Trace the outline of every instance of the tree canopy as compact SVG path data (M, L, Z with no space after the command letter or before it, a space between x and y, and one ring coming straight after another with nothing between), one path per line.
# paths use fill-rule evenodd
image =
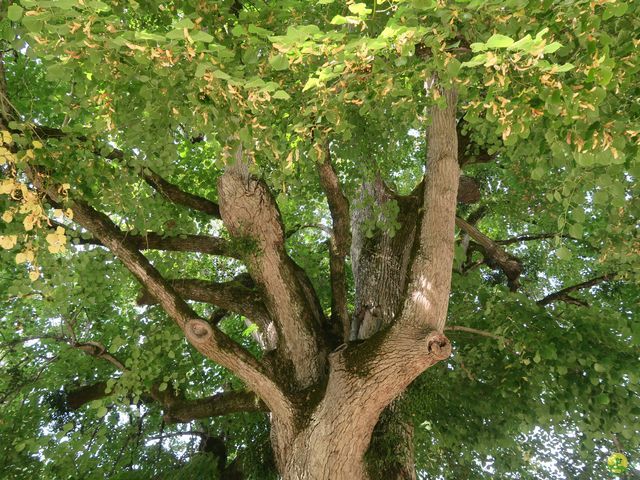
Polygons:
M357 300L365 270L352 253L353 245L403 244L408 238L407 215L422 216L424 205L411 202L439 178L428 132L435 113L454 106L459 180L447 325L436 325L452 343L452 354L416 378L393 408L412 430L417 478L606 478L606 457L618 450L637 463L640 440L640 274L640 5L639 1L425 0L377 0L362 2L331 0L137 0L16 0L0 2L0 442L0 475L4 478L168 478L180 471L184 478L278 478L270 440L270 419L281 384L263 366L276 357L274 370L289 368L296 395L323 385L324 362L297 368L316 349L319 360L344 346L377 353L376 336L352 334L354 318L375 309ZM370 465L388 462L397 452L391 444L366 456ZM247 192L261 194L256 204Z

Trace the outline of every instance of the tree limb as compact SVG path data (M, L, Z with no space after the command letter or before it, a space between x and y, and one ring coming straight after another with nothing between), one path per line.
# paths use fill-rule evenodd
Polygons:
M317 165L321 186L326 195L332 219L333 227L330 242L330 271L332 296L331 301L331 322L343 342L349 338L350 328L350 320L347 305L347 290L345 272L345 262L351 246L351 233L349 207L349 203L343 192L336 172L332 164L329 145L325 145L325 159Z
M206 357L229 369L245 382L248 386L259 394L272 409L290 411L290 403L263 365L247 351L218 329L211 326L198 316L126 236L113 223L105 214L97 211L82 200L70 201L70 206L74 214L74 220L89 232L118 257L127 268L159 303L165 311L184 332L188 340ZM63 199L54 187L45 186L45 176L28 165L25 171L36 188L47 195L54 202L61 203Z
M245 412L267 412L268 408L255 393L246 391L234 391L218 393L214 395L197 399L183 399L169 388L162 392L158 392L158 385L154 385L151 391L142 396L143 401L148 402L155 400L162 406L164 413L164 418L167 423L186 423L194 420ZM65 398L69 410L77 410L92 401L108 397L113 393L106 393L107 382L95 382L97 383L82 386L68 392Z
M592 287L600 283L612 280L618 275L615 272L596 277L581 283L564 288L556 292L550 294L535 303L541 306L545 306L557 301L562 301L575 304L582 306L589 306L586 302L569 296L570 293L579 290Z
M510 340L506 339L499 335L494 334L494 333L469 327L454 325L449 326L445 326L444 331L454 331L470 333L477 335L495 339L506 343L510 343Z
M520 236L506 239L502 240L496 240L495 243L502 245L506 245L528 241L543 240L557 237L562 238L574 238L569 235L553 233L544 233L540 234L524 235Z
M431 123L428 129L428 148L423 208L424 213L421 222L417 249L411 270L406 302L401 317L401 322L441 331L446 321L453 264L453 259L456 203L460 172L458 164L458 150L456 128L457 93L451 89L440 92L447 104L443 109L435 106L431 109ZM438 91L433 85L428 91Z
M242 412L264 412L268 411L266 404L259 399L253 392L241 391L231 391L216 394L205 398L189 400L181 399L172 404L171 407L165 410L165 421L168 423L184 423L199 419L225 415Z
M229 311L237 313L251 320L258 325L261 329L265 330L270 322L269 317L259 293L237 281L217 283L198 279L177 279L168 281L180 296L187 299L212 304ZM140 305L152 305L158 302L148 291L143 291L136 302Z
M216 218L220 219L220 212L218 204L200 196L185 192L175 185L169 182L151 170L146 169L141 176L149 185L172 202L196 210L206 213Z
M122 232L122 239L127 238L131 244L140 250L162 250L166 251L199 253L237 258L241 256L234 251L229 242L222 238L205 235L191 234L169 235L165 236L161 234L150 232L143 234L131 234L127 232ZM104 246L100 241L94 238L85 239L78 237L77 244L82 245L97 245ZM68 226L52 221L52 225L61 226L66 229Z
M228 166L218 183L222 220L233 238L252 240L256 245L251 249L247 249L244 259L250 274L263 293L264 302L277 331L278 341L277 355L290 364L294 374L288 379L294 389L310 387L324 374L325 348L323 329L324 317L316 295L306 275L288 255L284 247L285 236L281 218L277 205L267 185L251 176L242 157L242 150L238 149L235 164Z
M522 266L519 260L506 252L503 248L494 241L482 233L475 227L457 216L455 222L457 226L471 237L479 246L485 258L485 262L490 266L499 268L504 272L507 277L510 290L515 291L519 286L519 277L522 272Z
M161 177L150 169L146 168L140 172L140 176L149 185L171 202L208 214L215 218L220 218L219 206L214 202L205 198L185 191ZM32 124L31 126L32 130L37 137L41 139L59 139L72 137L60 129ZM103 154L98 150L94 150L94 153L110 160L115 160L122 161L125 156L124 151L117 149L113 149L107 154ZM89 142L88 137L81 135L73 136L78 142Z

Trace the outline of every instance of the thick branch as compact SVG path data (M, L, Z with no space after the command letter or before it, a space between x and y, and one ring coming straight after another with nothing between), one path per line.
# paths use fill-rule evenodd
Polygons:
M94 384L82 386L67 393L65 398L67 406L71 410L77 410L89 402L107 397L109 394L106 393L107 386L106 382L99 382Z
M266 405L254 392L242 391L233 391L220 393L199 399L188 400L180 397L169 388L161 392L157 391L159 386L155 385L151 392L142 395L143 401L148 402L155 400L159 402L165 413L164 419L169 423L185 423L193 420L245 412L265 412L269 410ZM77 388L68 392L65 398L69 410L77 410L92 401L106 398L113 393L106 393L107 383L103 381Z
M268 411L266 404L259 399L253 392L239 391L232 391L217 394L205 398L190 400L179 400L165 410L165 421L172 423L176 423L189 422L194 420L243 412L264 412Z
M450 90L442 92L446 102L445 109L434 106L431 110L431 123L428 130L428 150L425 191L423 202L424 213L421 223L418 247L411 270L406 302L401 317L401 323L442 331L446 320L452 272L454 243L456 202L459 180L458 151L456 131L456 111L457 95L455 91Z
M186 337L202 354L229 369L244 381L254 390L275 410L284 409L289 412L289 402L276 384L270 377L263 366L248 352L218 329L212 327L198 316L142 254L133 243L129 241L107 216L95 210L81 199L69 203L74 215L74 220L87 230L118 257L127 268L159 303L165 311L185 333ZM43 176L31 167L27 167L26 171L34 185L56 203L63 201L55 188L45 186Z
M253 321L262 329L266 329L269 322L268 314L262 301L259 293L237 281L219 283L196 279L178 279L169 281L170 285L184 298L215 305L223 309L237 313ZM139 305L149 305L156 304L157 300L147 291L143 291L137 301Z
M456 225L470 236L481 248L486 263L491 266L495 266L501 269L507 277L510 288L514 292L519 286L519 277L522 271L522 266L518 259L508 253L499 245L494 241L482 233L475 227L459 217L455 219Z
M545 306L557 301L563 301L569 303L577 304L583 306L589 306L584 302L568 295L572 292L583 289L592 287L600 283L612 280L617 276L617 273L610 273L608 274L594 278L578 284L570 286L546 296L542 299L536 302L539 306Z
M131 234L122 231L122 239L127 238L131 244L140 250L159 250L181 252L189 252L225 256L235 258L239 258L239 254L233 251L229 242L223 239L206 235L187 234L172 236L164 236L160 234L150 232L143 235ZM94 238L86 239L78 238L78 244L87 245L103 245L100 241Z
M345 349L330 356L331 372L326 392L345 390L349 381L356 384L358 402L365 404L359 411L366 411L367 418L362 421L372 430L381 411L419 375L436 363L447 358L451 352L451 343L442 333L446 321L451 283L455 234L456 202L460 171L457 158L456 113L457 93L451 90L439 91L446 103L444 109L434 105L431 110L431 120L428 130L428 147L426 177L422 206L424 212L420 225L417 248L410 270L404 305L397 321L387 329L380 331L361 344L351 344ZM364 446L356 444L355 451L366 448L370 437L365 436ZM354 382L352 377L363 371L368 373L360 380ZM344 367L349 373L340 371ZM430 92L438 91L431 87Z
M217 204L203 197L184 191L177 186L169 182L148 168L140 172L140 176L153 188L170 201L183 206L206 213L216 218L220 218L219 208ZM32 125L33 132L41 139L55 139L68 138L72 136L58 129L45 126ZM111 160L123 160L125 156L123 151L118 149L113 149L107 154L103 154L96 149L95 153ZM73 136L78 141L83 143L88 141L87 137L81 135Z
M222 218L232 237L255 242L254 248L247 250L244 260L253 279L262 290L266 308L275 324L278 337L278 353L293 369L292 381L294 388L305 388L315 383L324 371L324 337L322 333L324 318L316 295L306 275L289 257L284 247L284 231L277 205L266 184L250 176L247 165L243 163L242 155L239 149L236 164L227 168L218 185Z
M175 185L167 181L152 171L147 169L142 175L143 179L152 187L172 202L196 210L206 213L216 218L220 218L220 212L218 204L200 196L185 192Z
M330 268L332 299L331 314L332 325L339 331L341 340L345 341L349 338L350 322L347 306L347 290L345 272L345 261L351 247L351 233L349 207L349 203L343 192L337 175L331 162L330 147L326 145L325 160L318 164L320 183L326 196L331 214L333 226L330 244Z

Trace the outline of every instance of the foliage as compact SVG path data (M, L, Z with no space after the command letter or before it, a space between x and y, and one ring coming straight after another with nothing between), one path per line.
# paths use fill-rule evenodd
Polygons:
M639 59L640 5L639 1L423 0L382 0L360 3L331 0L239 1L151 0L20 0L1 3L0 48L5 91L0 81L0 108L13 119L1 128L0 165L0 312L0 475L4 478L123 478L143 472L146 478L163 478L197 457L198 443L193 437L148 438L189 430L188 425L165 425L161 406L145 398L154 384L196 398L244 386L231 373L201 357L159 307L135 305L140 287L110 252L89 242L90 235L74 224L69 198L85 198L131 236L155 231L163 235L205 234L227 238L221 222L168 201L140 178L152 170L183 190L216 201L216 180L240 143L252 160L252 171L270 185L287 229L287 251L308 273L326 312L330 309L329 263L325 227L331 221L315 168L327 138L348 199L358 202L358 187L378 175L402 195L411 192L424 173L426 109L441 100L432 80L459 90L461 130L469 141L466 157L492 156L489 163L469 162L464 171L481 184L484 214L476 226L492 240L549 234L543 238L504 244L525 267L519 292L510 292L500 268L466 268L483 256L457 251L448 323L491 333L494 338L453 330L454 353L448 362L426 372L413 384L402 403L406 416L415 425L417 469L424 478L485 478L488 472L502 478L605 478L608 454L622 447L633 465L638 466L640 411L638 284L640 268L640 108ZM229 460L237 458L251 478L268 478L275 468L269 459L267 415L246 413L190 422L193 428L226 438ZM169 251L148 251L146 255L164 275L224 282L245 271L235 258ZM70 391L103 380L111 394L74 411L65 403ZM550 292L611 273L616 277L572 293L581 303L536 304ZM260 351L240 315L230 315L219 326L258 356ZM64 199L59 206L44 198L27 175L30 165L42 169ZM396 231L398 207L393 200L382 205L369 233ZM77 347L95 341L124 363L125 371ZM256 249L250 241L230 243L237 251ZM200 315L216 313L209 304L193 304ZM466 217L480 207L459 205L458 216Z

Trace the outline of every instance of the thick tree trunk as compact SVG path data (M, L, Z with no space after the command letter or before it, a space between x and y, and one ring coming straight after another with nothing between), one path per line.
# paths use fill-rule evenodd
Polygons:
M429 147L425 185L406 197L395 196L379 178L363 187L362 196L371 198L379 205L389 201L398 202L400 230L394 235L382 229L366 236L366 225L383 211L368 207L354 208L352 212L352 260L356 289L356 309L350 335L352 342L343 345L328 355L326 384L302 396L293 419L272 417L272 441L279 471L285 480L372 480L379 479L415 480L411 425L401 422L393 402L417 376L435 363L448 357L452 348L442 332L446 319L452 267L455 212L459 176L455 111L456 93L444 90L446 108L433 107L428 136ZM372 457L383 455L383 462L367 461L366 453L370 448Z

